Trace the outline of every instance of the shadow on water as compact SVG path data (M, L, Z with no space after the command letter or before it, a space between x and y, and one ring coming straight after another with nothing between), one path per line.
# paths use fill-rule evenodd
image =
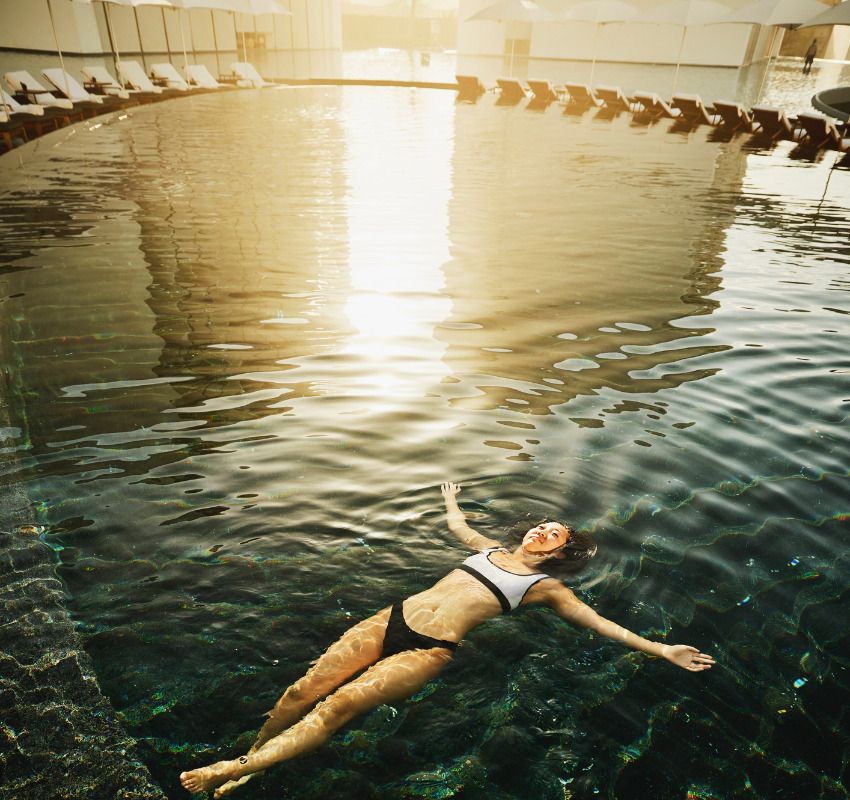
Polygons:
M461 499L473 525L498 538L519 520L562 516L597 534L601 553L575 588L603 614L649 636L692 642L719 658L711 674L693 677L566 626L547 611L505 616L472 633L442 677L407 704L380 707L335 737L327 747L247 785L241 797L660 797L805 796L842 797L847 749L839 739L846 688L846 453L847 246L842 233L848 191L829 166L687 133L518 108L456 104L450 92L313 88L190 98L69 140L8 178L0 203L4 240L2 313L10 319L29 439L9 429L2 446L20 449L21 469L6 477L27 487L60 553L71 606L108 695L142 745L153 774L176 797L178 770L236 753L284 686L355 620L433 582L463 557L443 529L437 485L447 477L465 484Z

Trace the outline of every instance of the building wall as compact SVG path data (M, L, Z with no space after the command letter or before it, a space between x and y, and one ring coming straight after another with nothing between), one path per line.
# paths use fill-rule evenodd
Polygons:
M85 55L112 52L105 17L109 13L116 47L120 53L150 53L181 52L185 43L188 50L229 52L237 50L237 33L266 33L266 49L339 49L342 45L340 0L290 0L291 16L232 14L226 11L198 9L185 10L148 6L135 8L110 4L107 12L103 3L82 4L61 0L52 0L53 17L63 53ZM47 0L0 0L0 48L27 51L56 52Z

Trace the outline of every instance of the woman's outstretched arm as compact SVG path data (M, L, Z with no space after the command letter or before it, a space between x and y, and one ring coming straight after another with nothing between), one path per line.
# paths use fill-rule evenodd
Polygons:
M461 490L460 486L454 483L447 482L442 484L441 489L445 502L447 519L447 525L451 533L470 548L478 551L501 546L499 542L488 538L473 530L466 522L464 514L460 509L455 498Z
M697 648L687 645L670 645L648 640L603 617L576 597L574 593L561 584L555 584L546 587L545 602L563 618L574 624L588 628L613 640L618 641L631 648L645 652L652 656L661 657L682 668L691 671L702 671L710 668L715 662L711 656L700 652Z

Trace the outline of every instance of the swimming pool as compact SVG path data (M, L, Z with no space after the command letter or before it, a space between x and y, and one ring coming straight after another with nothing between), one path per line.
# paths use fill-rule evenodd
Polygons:
M3 447L20 457L11 480L26 487L48 542L59 552L70 605L107 692L169 796L179 797L178 771L225 756L293 678L353 621L429 584L464 557L444 530L438 484L456 479L473 525L496 537L519 521L557 515L596 532L601 554L575 586L600 612L639 632L695 644L719 659L711 673L693 676L568 627L546 611L502 618L473 632L441 678L409 703L376 709L309 757L271 771L234 797L299 797L681 798L845 796L847 675L848 263L845 229L850 185L830 153L815 162L789 159L790 144L768 151L645 127L493 105L457 105L451 92L347 87L273 90L191 98L133 110L130 117L49 141L23 168L2 173L0 313L13 346L18 426L3 431Z

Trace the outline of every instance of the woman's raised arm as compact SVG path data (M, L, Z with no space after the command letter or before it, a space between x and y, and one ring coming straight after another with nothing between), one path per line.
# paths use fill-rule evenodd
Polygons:
M492 547L500 547L501 544L478 533L467 524L463 513L457 504L456 497L461 490L460 486L454 483L447 482L442 484L441 489L445 502L447 519L447 525L451 533L470 548L479 551Z
M547 587L545 602L563 618L574 624L588 628L606 637L620 642L626 646L647 653L652 656L661 657L682 668L691 671L702 671L710 668L715 662L711 656L700 652L697 648L686 645L670 645L648 640L603 617L576 597L573 592L561 584L553 584L551 588Z

